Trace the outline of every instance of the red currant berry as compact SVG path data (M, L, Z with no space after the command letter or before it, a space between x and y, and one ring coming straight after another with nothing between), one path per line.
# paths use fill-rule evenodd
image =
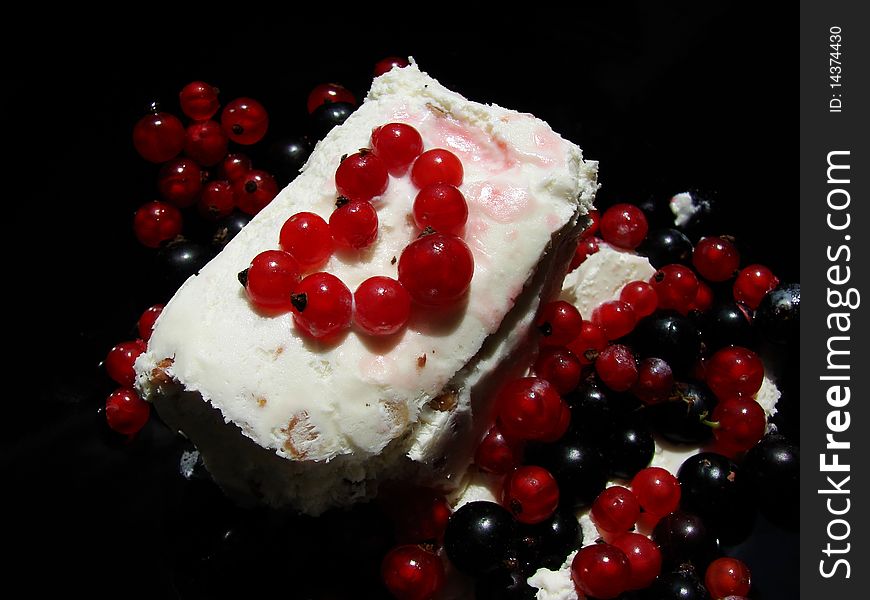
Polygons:
M132 436L142 429L148 421L150 413L150 404L141 399L134 389L128 387L118 389L108 396L105 409L105 413L108 424L111 429L123 435Z
M327 103L347 103L352 105L356 105L356 99L352 93L344 87L338 84L331 83L317 85L310 93L307 100L307 109L310 115L320 106Z
M434 307L450 305L460 300L467 293L474 273L474 259L468 246L458 237L446 234L434 233L419 238L412 242L403 250L398 263L398 278L415 301L424 306Z
M598 326L606 337L610 340L614 340L623 337L633 330L637 320L636 316L632 307L624 301L618 300L604 302L594 309L591 318L592 323Z
M128 341L122 342L114 346L109 352L105 360L104 365L109 376L116 382L122 386L128 387L132 387L135 379L134 364L136 360L146 349L146 344L141 338L133 341Z
M692 263L699 274L710 282L721 282L733 278L739 267L740 256L736 246L726 238L718 237L707 237L700 240L695 247L692 257Z
M626 532L614 539L611 543L624 552L629 561L631 573L628 586L628 590L637 590L649 587L661 572L662 558L661 552L657 544L647 537L641 534L633 532Z
M695 310L701 312L706 312L711 308L714 300L713 292L709 285L700 280L699 282L697 293L695 299L691 305L689 310Z
M137 323L137 327L140 338L146 342L150 339L154 325L157 319L162 312L164 305L162 304L156 304L145 310L140 317Z
M135 124L133 132L133 142L137 151L144 159L154 163L160 163L168 161L178 155L184 147L185 139L185 132L184 127L179 119L169 113L157 113L144 116Z
M329 220L331 235L338 246L356 249L361 249L367 247L373 243L377 237L378 231L378 220L377 213L372 204L366 201L351 201L344 203L333 212Z
M181 91L179 96L182 112L194 121L204 121L209 119L216 114L219 107L218 95L219 91L217 88L201 81L195 81L186 85Z
M660 358L646 358L639 363L637 380L631 389L632 393L645 404L650 405L665 401L670 397L674 384L674 378L672 370L669 364Z
M462 184L464 173L463 167L458 157L450 151L443 149L434 149L422 153L415 161L411 170L411 181L420 189L434 183L446 183L457 187Z
M600 226L601 237L610 244L619 248L634 249L640 245L646 236L648 229L647 219L642 211L636 206L626 203L622 203L609 207L601 217Z
M233 183L233 190L235 205L243 212L250 215L255 215L272 201L278 192L278 186L271 174L261 170L250 170L242 177Z
M736 301L744 303L752 309L756 309L765 295L779 284L779 279L766 267L762 265L754 264L746 267L739 272L733 286L733 294Z
M572 561L571 570L572 579L577 588L584 594L600 600L607 600L614 599L626 590L631 574L629 561L623 551L613 545L605 544L595 544L581 548Z
M403 545L392 549L383 559L381 567L381 572L383 583L396 600L431 600L443 586L444 576L444 568L440 558L435 554L417 545Z
M383 194L387 187L389 178L385 162L370 151L364 150L355 154L345 157L338 166L335 175L335 184L339 194L350 200L370 201L374 198Z
M141 206L137 211L134 218L134 231L137 238L143 245L152 248L158 248L163 242L173 239L181 233L182 227L182 215L176 207L168 203L157 201L152 201Z
M523 453L523 443L504 436L497 422L492 426L487 434L480 443L475 454L475 463L479 469L490 473L502 475L511 471L521 464Z
M626 488L621 486L612 486L601 492L592 504L590 516L600 532L611 534L626 532L632 529L640 514L640 506L634 494Z
M374 76L377 77L386 73L395 68L403 68L409 65L408 61L404 58L400 57L390 56L379 61L375 64L374 71Z
M620 292L620 300L631 306L638 320L650 315L657 309L658 303L658 298L654 289L649 283L642 281L632 281L625 285Z
M413 216L417 227L422 230L428 227L443 233L460 234L468 218L468 208L465 198L459 189L452 185L441 183L435 183L427 186L418 192L413 205Z
M518 522L528 524L536 524L552 516L559 503L559 487L554 477L546 469L536 466L521 466L505 477L502 491L501 502L514 516Z
M567 348L560 346L549 346L541 348L534 366L535 375L550 382L560 394L567 394L576 389L579 384L582 373L582 365L576 356Z
M600 214L598 210L594 209L588 212L588 216L590 220L590 224L581 232L580 237L581 240L587 239L593 237L598 232L600 223Z
M590 321L582 321L580 332L575 340L569 343L568 347L583 365L593 364L598 356L608 346L608 341L601 329Z
M600 240L596 237L590 237L585 239L581 239L570 264L569 271L572 271L581 265L590 256L598 252Z
M499 393L497 398L496 411L501 431L510 438L518 440L544 440L553 435L554 431L560 428L560 422L563 418L562 409L564 402L556 389L546 380L536 377L524 377L509 382Z
M203 188L198 201L198 209L200 214L204 217L211 220L217 220L225 217L232 213L235 206L235 196L231 184L225 180L214 180L206 184Z
M250 158L241 153L231 153L226 156L221 164L220 173L221 178L225 179L232 183L243 177L246 173L252 169L252 163Z
M423 143L419 132L412 126L402 123L390 123L374 129L371 136L371 145L375 154L381 158L391 174L395 176L402 176L414 161L423 152Z
M756 353L748 349L736 346L719 349L706 363L706 383L718 398L722 399L733 396L753 397L759 390L763 381L764 369L763 363Z
M383 276L374 276L362 282L358 287L354 294L355 311L354 320L358 327L367 334L379 336L391 335L399 331L407 324L411 310L411 297L399 281Z
M190 158L180 158L165 164L160 170L158 177L158 189L162 197L179 208L185 208L195 203L202 188L202 173L198 164Z
M579 335L582 325L582 318L576 307L568 302L559 300L547 303L541 309L540 315L536 321L536 327L542 336L539 342L541 346L563 346L570 343Z
M708 567L705 573L704 581L711 598L724 598L730 596L747 596L750 589L751 575L749 568L743 562L738 559L727 557L715 559Z
M188 156L203 166L213 166L219 163L227 155L228 139L221 125L214 120L193 123L188 126L184 152Z
M240 281L244 287L251 302L260 308L269 311L287 311L292 309L291 296L300 280L301 276L301 266L289 253L278 250L267 250L259 254L253 259L249 268L240 274Z
M763 437L766 429L766 416L763 409L755 400L736 397L731 397L719 402L713 411L712 420L716 424L713 430L717 443L722 447L729 450L728 455L750 449Z
M673 264L664 266L655 273L649 282L656 292L658 300L658 308L665 310L673 309L685 315L690 309L697 295L698 285L698 280L693 271L687 267L677 264Z
M553 443L561 439L569 429L571 422L571 410L567 403L563 401L561 404L559 417L552 429L544 434L539 441L549 443Z
M392 523L396 538L399 543L428 544L440 544L443 540L445 530L451 514L450 505L443 494L432 489L402 484L388 484L383 488L387 493L380 495L380 501Z
M291 298L294 309L293 315L295 324L308 335L316 339L330 338L349 328L352 320L353 296L345 284L332 274L321 272L308 275L300 282Z
M320 266L327 261L333 250L333 241L329 226L325 220L318 215L308 212L300 212L290 217L281 228L279 239L281 248L292 255L299 263L305 271Z
M621 392L629 390L634 384L638 377L638 370L636 360L630 348L620 344L613 344L602 350L595 362L595 370L602 382L609 388L615 391Z
M268 113L261 103L251 98L239 98L228 103L224 108L221 114L221 124L229 139L239 144L250 145L259 141L265 136L269 122Z
M681 494L680 484L678 479L665 469L658 467L648 467L638 472L633 478L630 486L643 510L655 516L660 517L669 514L678 508Z

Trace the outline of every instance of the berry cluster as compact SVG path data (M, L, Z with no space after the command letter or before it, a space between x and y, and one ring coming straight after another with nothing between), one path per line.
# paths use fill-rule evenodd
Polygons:
M342 158L335 172L337 201L328 221L315 213L301 212L290 216L281 229L279 240L280 250L268 250L254 257L249 268L238 275L250 300L257 308L270 313L292 312L296 327L315 340L332 338L349 328L353 321L364 334L376 336L392 335L402 330L410 318L412 301L423 307L441 307L455 304L467 293L473 274L474 261L470 250L460 236L468 216L468 207L459 186L464 178L462 164L454 154L442 149L423 150L423 140L416 128L403 123L389 123L373 129L369 147ZM376 203L388 188L390 177L403 177L409 170L412 182L419 188L411 213L421 231L419 237L408 244L398 259L398 278L375 276L363 281L353 294L341 280L329 273L316 270L325 265L336 249L360 251L376 243L379 226Z

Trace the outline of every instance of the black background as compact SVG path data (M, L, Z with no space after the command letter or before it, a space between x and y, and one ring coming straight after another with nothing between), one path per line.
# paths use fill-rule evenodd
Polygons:
M717 191L723 203L721 231L739 235L747 259L768 264L784 280L798 280L796 193L791 182L797 150L797 15L721 3L687 3L662 7L639 1L609 9L578 3L565 7L508 8L507 3L486 7L487 17L464 22L473 3L425 5L423 21L398 19L410 12L408 5L348 8L330 1L311 7L311 14L271 15L256 5L182 10L150 4L135 7L133 17L57 13L18 19L19 43L4 42L8 86L3 111L7 145L5 201L10 262L7 267L7 410L2 442L4 544L20 562L10 575L38 579L40 587L105 595L178 596L172 546L178 544L178 498L187 498L175 467L180 446L153 423L137 443L122 449L98 437L93 414L113 387L98 365L114 342L131 338L140 311L159 300L148 283L154 277L152 256L132 238L132 213L139 204L156 197L155 168L137 157L129 136L148 99L162 98L166 109L177 113L177 92L187 82L200 78L219 86L223 103L242 94L263 100L272 115L272 132L296 135L307 131L305 100L314 84L339 81L363 97L375 62L386 55L413 55L425 71L468 97L536 114L600 163L600 206L655 195L664 198L693 186ZM797 598L797 536L762 522L752 539L737 551L751 562L757 600ZM295 597L292 583L309 577L287 566L287 597ZM785 406L782 427L797 440L796 418Z

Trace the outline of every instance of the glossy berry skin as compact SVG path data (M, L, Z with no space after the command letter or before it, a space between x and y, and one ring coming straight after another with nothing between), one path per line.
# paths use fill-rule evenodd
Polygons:
M652 435L647 426L637 419L629 419L612 432L605 446L611 476L621 479L628 480L651 462L655 451L655 445Z
M140 338L146 342L150 339L154 324L164 308L164 304L156 304L146 309L140 317L137 323L137 328Z
M158 190L163 198L179 208L185 208L195 203L202 188L202 176L200 167L195 161L189 158L180 158L167 163L161 167L158 176Z
M707 527L701 518L696 515L681 511L677 511L664 516L653 529L652 539L659 547L662 554L663 564L672 567L687 563L691 563L699 569L704 569L714 557L718 548L717 539Z
M243 145L251 145L259 141L265 136L269 122L268 114L264 106L256 100L242 97L229 102L224 108L221 114L221 125L230 140Z
M458 187L463 183L464 171L461 162L455 154L445 149L433 149L422 153L414 162L411 171L411 181L420 189L434 183L446 183Z
M435 554L417 545L404 545L393 548L384 558L381 567L381 575L385 586L397 600L431 600L443 585L444 575L444 568L440 558Z
M582 441L572 434L567 434L555 443L531 444L526 450L526 461L540 466L546 469L555 477L559 487L562 505L577 509L590 506L605 488L608 477L607 465L600 450L586 441Z
M746 348L735 346L720 349L706 362L706 383L719 399L735 396L752 397L757 393L761 386L764 374L764 365L756 353Z
M740 254L733 242L724 237L704 237L698 243L692 258L693 266L702 277L712 282L722 282L731 279L738 272L740 261Z
M253 168L251 160L247 155L240 153L229 153L223 160L220 167L220 176L232 183L238 180Z
M630 391L645 404L650 405L665 401L669 398L673 390L674 380L672 369L664 360L657 358L645 358L638 364L638 378Z
M758 307L765 295L779 285L779 279L765 266L757 264L752 264L739 271L733 286L733 294L735 301L744 303L750 308L754 310Z
M180 120L176 117L168 113L153 113L143 117L135 124L133 132L133 142L137 151L145 160L155 163L161 163L170 160L179 154L184 147L185 139L185 130Z
M542 337L539 342L541 346L563 346L573 341L580 333L582 326L582 317L575 306L565 301L559 300L544 304L535 324Z
M469 288L474 271L474 260L470 249L461 238L447 234L436 233L422 236L409 244L403 251L398 262L398 278L416 303L428 307L442 307L454 304L464 297Z
M796 516L798 511L800 459L800 449L783 436L776 434L768 434L747 453L741 466L742 483L745 490L758 501L759 506L765 515L777 513L790 513L790 516Z
M749 569L743 562L737 559L728 557L722 557L713 561L707 568L704 579L705 585L710 595L714 598L723 598L727 596L747 596L750 590L751 576Z
M628 391L634 384L638 377L637 363L634 355L629 347L619 344L612 344L604 349L595 361L595 370L601 380L609 389L619 392Z
M231 184L225 180L214 180L205 184L201 192L198 202L198 209L200 214L206 218L212 220L218 220L229 216L233 211L235 207L235 195Z
M523 452L523 443L504 436L498 423L494 423L477 448L474 461L478 468L486 472L501 475L508 473L521 464Z
M553 570L557 570L571 551L582 545L583 534L576 517L571 509L563 508L558 508L551 517L535 525L529 525L519 524L516 530L516 543L518 558L522 565L530 565L534 568L542 566Z
M654 268L658 269L665 265L675 263L688 265L691 261L692 255L692 243L682 232L669 228L653 230L649 232L646 238L637 250L639 254L647 257Z
M150 404L141 399L137 393L130 387L116 389L107 399L105 409L105 414L108 425L114 431L127 436L132 436L142 429L149 419L150 413Z
M330 83L326 83L315 86L309 94L307 101L307 109L309 114L313 113L321 106L327 104L344 103L352 105L356 105L356 98L349 90L340 84Z
M736 397L732 397L721 400L714 410L711 419L718 425L714 428L713 433L722 450L729 454L748 450L758 442L764 434L766 429L766 416L763 409L755 400Z
M569 271L572 271L584 263L589 256L598 252L600 247L600 239L596 237L588 237L579 241L578 245L569 267Z
M650 315L657 309L658 303L658 299L654 289L648 282L640 281L632 281L625 285L621 290L619 300L631 306L637 319L640 319Z
M618 409L600 386L586 380L575 391L566 395L565 399L569 406L572 413L571 426L571 432L576 434L580 439L591 441L602 446L618 417Z
M210 120L190 124L187 128L185 145L184 150L185 154L203 166L214 166L221 162L227 154L228 138L222 127L218 122Z
M560 420L564 402L556 389L547 381L538 377L523 377L511 381L501 389L496 400L496 413L501 431L508 437L518 440L544 440L551 436L555 430L560 429Z
M621 486L611 486L604 490L593 502L590 515L592 520L600 532L610 534L626 532L633 528L640 514L640 505L631 490Z
M288 253L280 250L267 250L254 257L249 268L240 275L240 279L251 302L259 308L268 311L288 311L292 309L291 296L301 278L301 268L298 262Z
M592 209L587 215L590 224L580 233L580 239L583 240L593 237L599 231L600 217L600 212L596 209Z
M775 343L786 344L796 341L799 337L800 315L800 284L783 284L767 293L761 301L755 313L753 322L765 338Z
M575 355L565 347L559 346L548 346L541 349L534 365L534 371L536 375L550 382L560 394L566 394L574 390L580 382L582 374L582 365Z
M465 504L455 511L448 522L444 538L444 547L447 557L459 571L472 576L478 576L498 568L508 558L516 523L509 511L496 503L484 501L476 501Z
M641 357L657 357L666 361L677 376L689 372L695 364L701 352L701 333L696 324L688 318L675 312L667 311L657 313L640 321L636 326L633 337L633 347Z
M714 301L714 296L711 287L702 281L699 281L697 292L694 300L690 305L689 310L703 313L708 311L711 308Z
M179 95L180 104L182 112L191 119L195 121L206 121L216 114L219 108L219 103L218 96L219 90L215 87L201 81L195 81L184 86Z
M140 243L150 248L158 248L162 243L174 238L180 234L182 229L182 215L174 205L159 201L152 201L141 206L137 211L134 217L134 232Z
M408 61L404 58L400 57L392 56L380 60L375 64L374 71L374 76L377 77L386 73L395 68L403 68L409 65Z
M464 197L457 187L442 183L435 183L427 186L420 190L414 201L412 213L416 224L419 229L423 230L429 227L439 232L460 235L468 219L468 207Z
M693 271L686 266L675 264L662 266L650 279L649 283L656 292L658 300L658 308L664 310L675 310L685 315L691 308L697 296L699 282Z
M366 201L350 201L337 208L331 215L329 221L330 232L337 246L358 250L369 246L376 240L378 232L378 220L377 213L372 204Z
M547 470L537 466L527 465L518 468L506 476L503 483L501 502L513 515L518 522L526 524L536 524L548 519L555 511L559 503L559 489L555 479Z
M157 262L161 278L165 284L167 290L174 291L189 278L200 271L214 255L209 247L199 243L181 238L177 238L160 248L157 255Z
M361 151L346 157L339 165L335 174L335 182L338 193L350 200L365 201L370 201L386 191L389 178L386 166L383 160L370 151Z
M354 321L359 329L368 335L381 336L392 335L402 330L410 317L411 309L411 298L405 289L397 280L383 276L374 276L363 281L354 293L354 302L355 306Z
M611 541L613 545L623 551L628 559L630 566L629 590L637 590L646 588L652 584L661 571L662 559L661 553L657 545L645 535L633 532L625 532Z
M630 579L631 573L630 563L623 551L616 547L606 544L595 544L581 548L573 560L571 567L572 580L582 593L600 600L607 600L614 599L626 590Z
M337 102L335 103L328 103L320 105L311 115L312 133L316 139L321 139L334 127L343 124L352 113L354 109L354 104L343 102Z
M250 170L233 183L233 192L236 205L241 211L251 215L255 215L273 200L278 192L277 184L274 179L269 173L259 170Z
M680 382L674 385L671 398L648 408L647 413L655 431L665 439L671 443L703 445L712 438L712 429L702 421L708 420L717 404L717 399L705 384L695 382Z
M223 248L230 241L250 222L251 217L238 210L234 210L231 214L217 223L212 239L212 245L219 250Z
M574 354L583 365L593 364L598 356L608 346L608 341L601 329L590 321L584 320L581 324L580 332L574 340L566 345Z
M722 455L710 452L703 452L686 459L680 467L677 474L681 490L681 508L703 518L708 525L715 525L717 521L722 519L741 502L741 489L740 472L737 465L730 459Z
M270 144L266 160L267 169L276 179L280 187L284 187L298 175L300 170L307 160L310 154L310 146L305 138L290 137L278 140Z
M344 283L332 274L317 271L307 276L299 283L291 297L294 321L297 327L309 336L316 339L327 339L332 338L350 327L352 319L353 296Z
M669 514L678 508L681 496L681 491L678 479L665 469L658 467L647 467L636 474L632 480L630 486L642 508L647 512L659 517Z
M598 326L608 340L614 340L623 337L632 331L636 323L637 319L632 306L621 300L614 300L604 302L596 307L593 311L590 319L592 323Z
M681 565L674 571L661 574L651 587L652 597L670 600L711 600L710 596L698 576L695 567L690 564Z
M391 175L398 177L405 174L413 162L423 151L423 141L418 131L412 126L402 123L388 123L373 130L371 136L371 146L375 154L381 158Z
M300 212L290 217L282 227L279 237L279 241L281 248L292 255L299 263L304 270L309 270L325 263L332 253L334 245L330 229L326 221L318 215L308 212Z
M134 364L136 360L146 349L146 343L141 339L122 342L113 347L109 352L105 360L104 365L109 376L121 386L132 388L135 379Z
M752 322L748 313L746 307L732 302L715 306L704 316L701 322L702 335L705 345L709 351L715 351L725 346L733 345L746 347L753 344L753 337Z
M638 247L647 235L648 225L645 215L638 207L627 203L620 203L612 206L605 211L601 217L599 227L601 237L610 244L617 247L627 249L634 249Z

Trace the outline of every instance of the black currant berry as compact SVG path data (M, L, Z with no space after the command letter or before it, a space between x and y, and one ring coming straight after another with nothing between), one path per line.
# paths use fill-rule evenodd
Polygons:
M677 473L681 486L681 506L684 510L696 514L709 522L727 513L741 501L737 465L730 458L711 452L703 452L685 459Z
M157 256L160 273L169 290L174 290L181 286L189 277L198 273L214 255L213 250L207 246L184 239L180 239L171 242L160 249Z
M322 139L334 127L343 124L353 111L355 107L351 104L342 102L335 102L321 104L311 115L312 123L312 129L315 139Z
M575 436L570 434L555 443L528 445L526 453L526 462L545 468L554 476L559 485L561 505L576 508L589 506L606 486L608 472L607 465L600 450L580 440Z
M221 220L216 227L212 239L212 244L219 250L223 249L230 240L234 238L251 219L251 216L237 210L227 217Z
M612 432L606 445L605 455L609 464L611 477L629 480L639 471L648 466L652 459L655 451L655 445L653 437L647 426L638 419L631 419L617 426L616 430Z
M301 168L305 163L310 153L310 148L306 140L302 138L285 138L271 143L266 158L266 169L274 176L279 187L283 188L298 175Z
M527 581L528 575L519 570L499 569L484 575L476 580L475 591L475 599L480 600L534 600L536 596L536 589L528 585Z
M761 512L772 521L778 524L791 527L796 526L799 509L799 484L800 456L799 447L793 444L781 435L769 434L748 452L742 465L741 481L748 494L757 500Z
M572 510L560 508L549 519L534 525L518 524L516 546L520 562L531 566L532 571L543 566L554 571L563 563L566 557L572 550L580 547L583 539L582 532L575 514Z
M504 566L505 561L509 558L511 543L514 538L514 520L510 512L496 503L483 501L476 501L464 505L451 515L445 531L444 546L447 556L458 570L470 575L476 576Z
M688 318L674 311L664 311L643 319L638 323L632 336L634 348L641 358L656 357L665 360L671 367L675 375L679 376L690 371L699 357L701 349L701 334L697 326Z
M687 265L691 263L692 252L693 248L690 240L680 231L673 229L658 229L649 232L645 240L637 250L639 254L647 257L652 265L657 269L669 264L677 263Z
M683 565L671 572L664 572L660 575L649 589L649 593L646 597L650 600L709 600L709 595L695 569L692 565Z
M753 321L764 337L773 342L783 344L797 341L799 332L800 318L800 284L783 284L766 294L756 310Z
M666 440L673 443L701 445L712 439L712 427L702 422L711 415L717 403L715 395L703 383L689 382L679 382L675 384L672 397L667 401L647 407L646 414L653 426L654 430Z
M702 570L715 558L718 550L718 543L717 539L699 516L681 511L677 511L662 518L653 530L652 539L658 544L662 554L663 564L670 567L675 567L687 562Z
M750 318L746 309L735 303L729 303L716 305L704 315L701 321L702 337L707 351L711 353L721 348L731 345L747 347L753 347L753 333Z

